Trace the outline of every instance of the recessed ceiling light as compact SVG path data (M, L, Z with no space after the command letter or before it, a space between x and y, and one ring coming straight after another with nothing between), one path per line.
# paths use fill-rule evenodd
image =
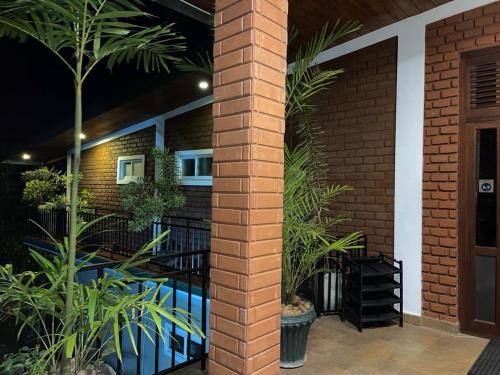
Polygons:
M23 153L22 155L22 159L25 160L29 160L31 159L31 155L27 153Z
M208 90L209 84L207 81L203 80L204 81L200 81L198 85L200 89L206 90L207 88Z
M80 137L79 135L80 139L82 139L82 140L86 138L86 135L84 133L80 133Z

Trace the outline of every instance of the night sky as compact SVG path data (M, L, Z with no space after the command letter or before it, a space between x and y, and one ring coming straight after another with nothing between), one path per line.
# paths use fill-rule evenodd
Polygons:
M54 136L72 127L74 101L72 76L64 65L49 51L34 41L28 41L22 44L10 39L0 38L0 127L2 131L0 138L0 161L9 158L16 158L20 152L29 151L30 145L40 144ZM145 73L136 69L135 64L118 66L111 72L107 70L104 63L93 72L84 86L84 119L88 119L110 110L165 83L170 76L165 73ZM163 22L176 22L175 29L187 39L189 54L211 49L211 33L209 27L158 5L150 5L149 10L160 17Z

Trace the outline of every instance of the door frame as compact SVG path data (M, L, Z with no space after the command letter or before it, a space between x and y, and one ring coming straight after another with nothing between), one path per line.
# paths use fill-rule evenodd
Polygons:
M476 177L476 159L477 141L476 132L480 129L497 128L497 183L500 176L499 172L500 166L500 121L483 121L479 122L462 122L463 133L461 150L462 160L460 169L462 177L459 181L460 204L459 227L462 234L459 241L459 312L460 330L465 333L486 337L494 337L500 334L500 288L500 256L497 255L496 282L497 286L496 311L497 324L493 325L486 322L479 322L474 320L474 309L475 301L473 288L475 284L474 257L469 249L475 237L475 223L476 199L472 198L477 194ZM497 228L500 223L500 205L498 199L498 183L494 190L497 195ZM497 250L500 245L500 231L497 230ZM492 326L496 326L496 332L492 332ZM487 255L487 247L484 254Z
M471 285L469 281L472 276L467 273L468 248L470 236L467 229L468 196L470 188L471 179L469 178L468 165L472 163L466 159L470 152L469 148L475 146L475 138L471 141L467 132L471 125L478 124L483 124L487 127L494 123L499 124L498 115L491 112L487 115L472 118L467 111L467 94L470 88L470 84L467 78L467 66L472 62L479 60L483 57L500 53L500 46L481 47L460 53L458 82L459 94L458 133L458 157L457 200L458 218L457 224L458 246L457 295L457 312L460 331L472 335L489 337L490 335L478 332L468 325L469 319L469 311L467 311L467 304L476 302L469 300L469 292L467 288ZM500 314L500 300L497 298L497 315ZM500 246L500 233L497 233L497 246ZM497 148L497 161L500 156L500 148ZM497 201L497 210L500 210L500 201ZM500 181L500 176L497 171L497 182ZM497 281L500 277L497 271ZM500 139L500 133L496 134ZM496 169L500 170L500 166Z

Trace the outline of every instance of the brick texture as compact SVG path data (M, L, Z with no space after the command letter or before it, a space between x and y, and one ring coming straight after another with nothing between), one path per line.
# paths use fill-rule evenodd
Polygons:
M176 151L202 149L207 149L212 148L212 132L213 128L212 109L212 105L206 106L171 119L167 120L165 126L165 146L172 151ZM181 186L181 190L186 198L186 202L185 206L177 211L175 215L186 217L209 219L211 218L211 187L207 186Z
M154 161L150 151L155 145L155 128L151 127L138 132L127 135L84 151L82 152L81 167L81 172L84 177L79 187L90 189L94 195L96 207L116 211L123 211L119 189L120 185L116 184L117 170L117 161L119 156L140 155L146 155L145 176L154 177Z
M339 196L335 204L331 208L335 214L344 214L352 219L334 228L336 233L345 234L360 230L368 236L368 248L370 252L382 252L393 255L394 207L394 161L396 82L396 39L392 39L355 52L328 63L325 67L344 70L335 83L321 97L317 116L324 132L328 155L329 184L348 184L355 190Z
M500 1L490 5L472 10L429 25L426 34L426 75L425 128L423 194L423 315L430 317L455 323L457 322L458 250L458 201L459 121L459 69L460 53L467 51L500 44Z
M216 0L214 57L214 132L213 136L214 156L212 211L211 306L211 335L209 357L209 374L279 374L281 295L281 231L282 215L284 116L287 32L287 0Z

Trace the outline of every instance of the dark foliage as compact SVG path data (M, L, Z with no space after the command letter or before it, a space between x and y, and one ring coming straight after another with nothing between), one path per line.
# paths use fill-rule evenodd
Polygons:
M23 244L23 237L25 233L28 217L28 207L22 203L22 195L24 184L20 176L22 172L32 168L16 165L0 164L0 264L5 264L9 263L13 264L15 271L18 272L26 270L32 266L27 248Z

